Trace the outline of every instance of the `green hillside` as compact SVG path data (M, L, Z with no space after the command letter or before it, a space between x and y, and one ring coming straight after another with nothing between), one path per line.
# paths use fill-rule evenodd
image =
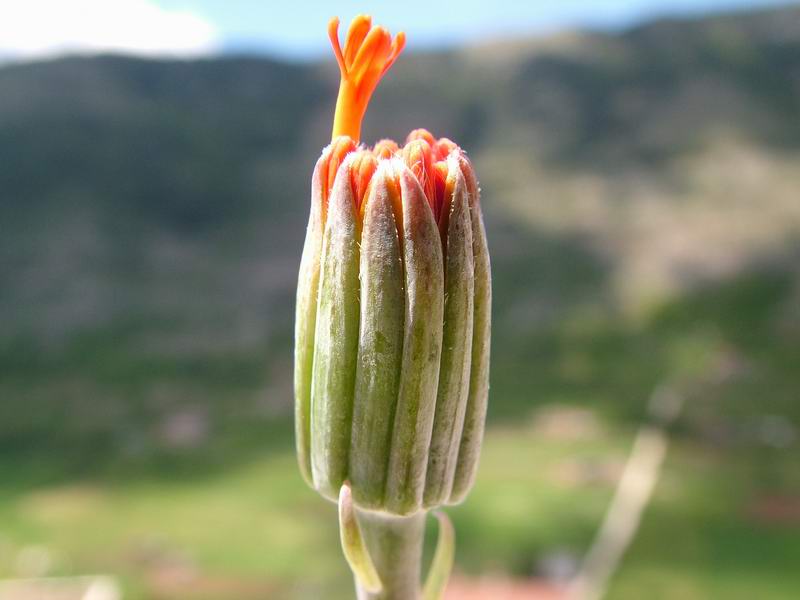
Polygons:
M479 484L467 504L452 511L460 535L458 569L468 573L499 572L522 576L545 572L546 557L561 549L577 557L590 541L652 389L669 381L690 398L653 505L610 596L615 598L726 598L783 599L800 587L800 457L800 119L800 8L648 24L617 35L574 33L403 56L376 94L363 128L368 143L423 127L459 142L470 153L481 180L495 282L490 426ZM14 557L32 543L52 553L51 573L116 572L135 598L312 597L322 589L347 598L348 574L337 552L332 509L303 486L292 460L291 365L294 288L308 209L311 168L328 139L338 74L332 61L295 65L252 56L176 62L102 55L0 66L0 575L25 574ZM161 569L190 563L197 585L168 587Z

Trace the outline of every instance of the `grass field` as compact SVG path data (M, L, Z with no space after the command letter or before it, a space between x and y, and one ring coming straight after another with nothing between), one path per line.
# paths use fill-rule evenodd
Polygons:
M783 315L792 290L785 277L748 278L660 309L637 326L581 318L537 339L521 356L536 356L526 376L534 386L515 389L512 377L525 367L513 362L513 340L495 364L492 413L477 485L466 503L449 510L458 531L457 569L466 575L507 574L518 578L562 576L572 570L595 533L626 458L646 400L660 373L671 373L689 403L673 432L667 463L639 533L610 590L609 598L639 599L644 588L655 598L751 598L784 600L800 587L800 574L794 567L800 548L797 494L800 484L800 457L792 449L795 431L784 415L795 411L797 343ZM335 510L302 483L295 464L291 420L278 414L245 425L239 417L227 429L223 421L201 446L102 455L90 445L69 447L69 430L82 421L65 415L63 453L32 447L0 463L3 486L0 498L0 575L115 573L131 599L350 597L351 578L338 549ZM256 391L245 363L232 362L227 368L195 368L206 377L201 387L186 366L161 372L173 390L203 390L212 397L238 381L241 395ZM112 369L113 353L106 352L100 364L112 370L117 392L136 396L135 376L128 380ZM48 371L57 380L70 369ZM101 368L94 384L104 382Z
M217 473L126 479L111 477L20 489L6 486L0 506L3 529L0 548L0 572L3 576L41 569L54 574L114 573L120 577L129 598L350 598L350 576L338 549L335 509L304 487L297 473L293 454L287 448ZM496 426L488 433L479 482L467 503L450 511L458 532L458 569L467 573L512 573L519 578L547 572L548 561L558 557L577 558L591 539L626 454L631 432L628 428L611 427L587 413L563 408L516 426ZM673 446L664 474L631 552L613 583L609 598L638 599L645 588L656 598L789 599L800 584L794 560L800 553L800 529L758 511L759 494L778 494L780 489L764 490L733 456L722 455L680 440ZM799 473L800 462L796 457L772 468L777 473Z

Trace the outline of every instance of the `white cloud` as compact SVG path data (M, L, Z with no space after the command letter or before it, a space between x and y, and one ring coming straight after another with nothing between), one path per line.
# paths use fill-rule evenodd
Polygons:
M105 51L152 55L194 56L211 52L219 46L219 34L213 24L191 11L163 9L151 0L0 0L0 56L7 58L36 58L56 55L68 52L100 52Z

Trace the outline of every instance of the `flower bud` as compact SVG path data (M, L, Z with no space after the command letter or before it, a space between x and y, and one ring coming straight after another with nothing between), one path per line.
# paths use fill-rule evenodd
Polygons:
M489 261L476 181L470 163L457 146L448 146L444 160L434 162L436 148L419 137L386 159L338 140L325 150L314 171L311 213L298 286L296 363L297 437L301 468L311 486L334 501L343 482L349 479L355 501L360 507L400 514L460 501L472 485L482 435L488 388L490 285ZM332 165L338 165L330 192L323 189Z
M371 150L359 146L347 135L358 135L365 105L337 107L333 142L323 152L313 172L311 211L300 270L297 295L295 366L296 430L298 456L304 479L324 496L336 502L341 486L348 481L357 507L404 516L436 506L461 502L472 485L478 460L487 406L491 293L489 257L480 205L478 185L470 162L455 143L422 130L413 131L402 148L390 140L382 140ZM402 40L393 44L387 32L357 19L348 35L348 43L371 45L369 52L346 46L343 52L334 41L343 78L339 103L370 96L372 89L359 91L359 85L374 86L402 48ZM365 56L378 64L365 63Z

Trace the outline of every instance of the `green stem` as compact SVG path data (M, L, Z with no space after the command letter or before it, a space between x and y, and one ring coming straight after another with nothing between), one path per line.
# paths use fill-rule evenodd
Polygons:
M367 592L356 583L358 600L419 600L421 593L420 587L422 554L426 513L422 511L407 517L399 517L356 509L357 517L366 545L382 584L382 590L377 593Z

